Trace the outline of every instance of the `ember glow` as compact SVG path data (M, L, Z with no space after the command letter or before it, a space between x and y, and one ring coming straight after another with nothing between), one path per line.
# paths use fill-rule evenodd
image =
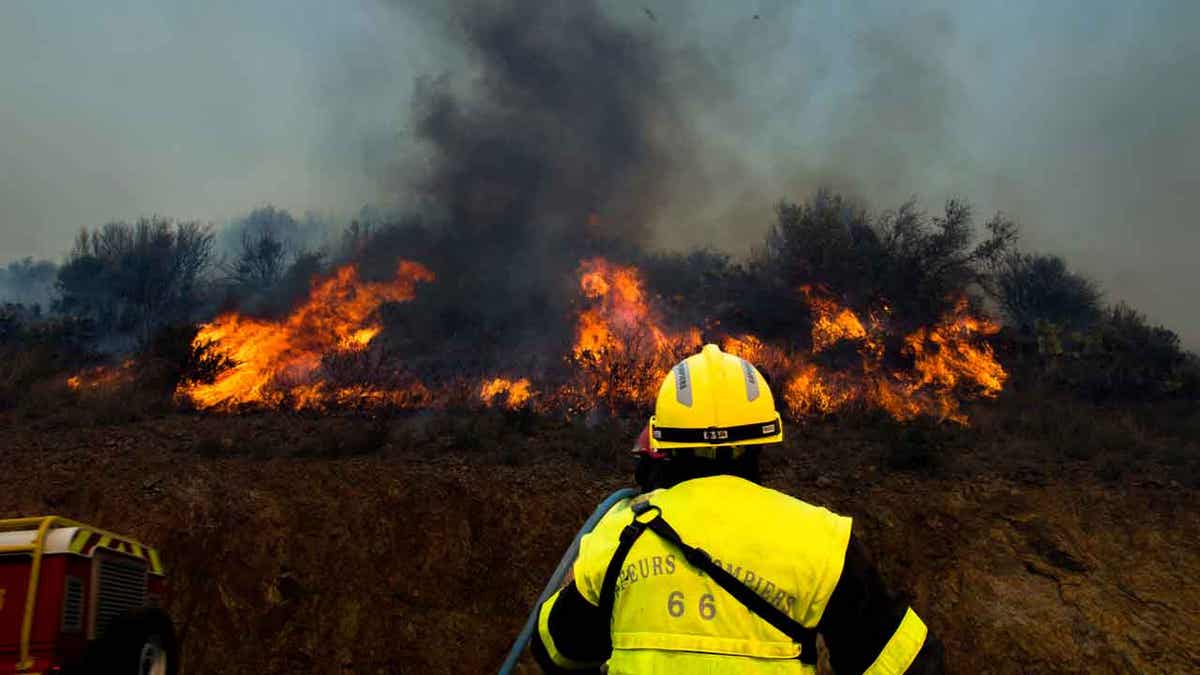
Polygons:
M103 389L129 383L134 379L136 361L130 359L117 366L99 366L82 371L68 378L66 383L69 388L75 391L85 391Z
M304 409L376 407L431 408L458 400L464 381L476 406L581 413L599 407L614 411L642 411L651 406L662 378L677 361L697 351L707 339L757 365L773 381L780 409L794 419L826 416L845 410L880 410L900 421L925 416L967 424L961 405L966 399L998 396L1007 377L986 340L999 327L972 313L965 299L933 325L897 334L886 302L861 315L838 301L831 289L805 285L796 290L811 310L811 333L790 344L771 343L753 334L729 334L670 324L637 268L600 258L582 260L578 269L578 307L573 318L574 342L563 346L562 370L511 377L483 377L471 386L469 373L445 382L421 381L411 375L385 382L337 383L329 375L330 361L366 353L383 329L376 312L383 303L411 301L421 284L434 282L434 274L418 263L402 261L390 282L365 282L352 264L314 283L308 299L282 321L268 321L230 313L201 327L195 345L211 343L236 364L212 383L183 386L178 392L199 407L225 409L246 405L283 406Z

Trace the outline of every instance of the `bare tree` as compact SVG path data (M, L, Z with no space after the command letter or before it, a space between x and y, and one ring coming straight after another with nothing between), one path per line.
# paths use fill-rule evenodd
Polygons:
M233 269L233 277L238 286L249 292L262 292L270 289L280 280L285 268L286 246L268 226L255 231L244 230L242 236L242 247Z
M213 238L211 227L194 222L175 222L155 215L133 223L115 222L79 234L67 262L59 271L57 288L61 296L55 307L61 312L93 318L102 330L112 333L130 333L145 341L158 327L190 318L196 307L199 286L212 264Z

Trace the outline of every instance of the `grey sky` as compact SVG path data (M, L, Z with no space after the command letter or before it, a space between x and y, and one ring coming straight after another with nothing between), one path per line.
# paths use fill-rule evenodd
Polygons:
M1191 347L1200 347L1200 314L1192 310L1200 291L1194 259L1200 245L1195 205L1200 185L1200 3L1103 1L975 3L965 10L956 2L724 2L601 2L621 23L670 47L670 83L707 146L696 165L680 167L655 216L656 242L664 246L713 245L740 253L765 230L774 200L802 197L821 183L852 190L882 209L915 194L930 209L955 194L976 203L982 215L1000 208L1022 223L1028 248L1056 252L1100 281L1112 300L1123 299L1180 332ZM404 203L403 175L420 155L407 141L407 110L416 76L445 74L469 82L470 65L446 31L433 28L427 3L310 0L81 2L60 0L7 0L0 5L0 263L28 255L58 259L79 227L151 213L221 222L261 204L345 215L365 204ZM706 95L687 97L694 78L718 78L698 88Z

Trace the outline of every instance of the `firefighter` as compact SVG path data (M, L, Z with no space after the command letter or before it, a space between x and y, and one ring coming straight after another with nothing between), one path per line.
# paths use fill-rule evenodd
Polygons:
M605 664L610 675L633 673L736 673L805 674L817 672L816 636L821 635L836 673L941 673L942 647L918 615L888 592L851 529L852 520L759 485L758 457L761 446L783 441L782 423L766 380L753 365L710 344L674 367L662 383L644 441L635 444L642 495L616 504L584 539L564 587L542 605L533 644L534 655L545 672L599 671Z

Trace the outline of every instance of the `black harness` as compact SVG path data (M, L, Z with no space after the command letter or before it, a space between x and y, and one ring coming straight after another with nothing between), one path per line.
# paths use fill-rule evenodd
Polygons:
M677 532L663 519L661 509L645 501L635 501L631 508L634 514L633 520L620 534L618 546L606 570L600 593L600 609L604 616L612 617L617 582L630 550L639 537L648 529L680 550L688 563L706 573L721 587L749 610L789 637L801 647L799 661L814 666L817 661L815 629L805 627L769 602L714 561L709 553L682 541ZM652 510L656 513L647 521L638 520L640 516Z

